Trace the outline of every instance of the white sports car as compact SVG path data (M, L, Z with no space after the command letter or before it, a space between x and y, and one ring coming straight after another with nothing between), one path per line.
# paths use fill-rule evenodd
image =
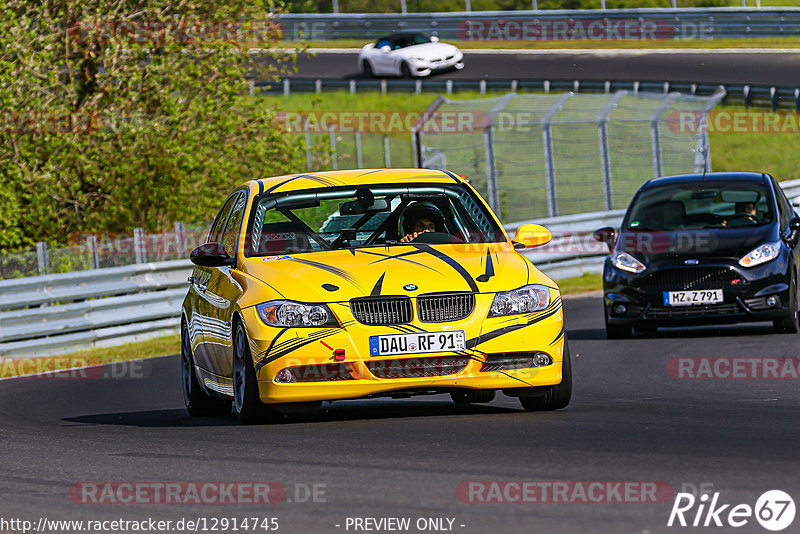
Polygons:
M427 76L433 72L449 69L463 69L463 54L458 48L452 45L440 42L437 36L428 37L419 33L396 33L389 36L379 38L375 42L367 44L362 48L359 54L359 67L365 76L386 75L400 76L405 78Z

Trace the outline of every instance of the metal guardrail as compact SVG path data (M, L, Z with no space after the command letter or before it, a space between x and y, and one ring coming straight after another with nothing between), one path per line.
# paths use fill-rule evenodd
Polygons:
M787 87L738 84L705 84L665 81L624 81L600 80L540 79L445 79L433 78L410 80L404 79L339 79L286 78L274 83L262 81L254 83L260 93L289 95L293 92L320 93L327 91L347 91L353 94L364 91L379 91L383 93L414 93L431 92L449 94L460 91L474 91L483 94L490 92L541 92L546 94L570 91L574 93L612 93L623 90L634 93L643 92L669 93L676 92L700 96L711 96L721 88L725 90L725 96L721 103L737 103L749 107L769 107L774 110L789 109L800 111L800 87Z
M187 260L169 261L0 281L0 357L18 358L63 353L96 346L108 346L178 332L181 302L187 291L186 280L193 265ZM516 222L505 226L511 236L519 226L526 223L540 224L550 229L555 238L548 245L523 252L544 272L556 280L581 274L601 272L606 251L605 246L592 240L591 233L600 226L619 226L625 210L614 210ZM800 207L800 179L781 183L795 206Z
M416 31L435 34L444 39L473 40L587 40L626 40L671 39L800 36L800 8L793 7L752 9L736 7L716 8L685 8L671 9L655 8L594 10L498 11L390 14L374 13L306 14L285 14L277 18L283 29L285 39L292 40L372 39L396 31Z
M95 346L112 345L177 332L179 325L180 304L187 290L186 279L192 265L187 259L160 262L7 280L0 281L0 357L19 357L67 352Z

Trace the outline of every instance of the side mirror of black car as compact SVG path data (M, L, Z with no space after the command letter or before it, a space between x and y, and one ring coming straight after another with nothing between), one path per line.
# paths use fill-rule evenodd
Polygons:
M796 245L800 239L800 218L796 217L789 220L788 227L786 238L786 242L792 245Z
M609 251L613 251L614 246L616 241L616 231L611 227L603 227L598 229L593 232L593 238L598 241L605 243L608 247Z
M210 242L200 245L191 252L190 257L191 261L196 265L210 267L233 266L234 260L227 252L222 244L215 242Z

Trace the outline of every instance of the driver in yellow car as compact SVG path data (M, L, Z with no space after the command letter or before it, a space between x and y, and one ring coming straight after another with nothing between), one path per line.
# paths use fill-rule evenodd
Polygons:
M425 201L424 203L416 203L408 207L404 214L403 226L405 235L399 242L406 243L410 242L423 233L428 232L443 231L443 218L436 206Z

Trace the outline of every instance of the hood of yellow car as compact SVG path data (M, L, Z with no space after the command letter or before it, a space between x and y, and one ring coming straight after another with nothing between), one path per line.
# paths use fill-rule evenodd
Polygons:
M288 299L306 302L328 302L345 301L356 297L384 295L403 295L414 296L425 293L448 291L470 291L484 293L511 290L529 283L536 283L538 271L529 267L524 258L505 243L463 245L435 245L421 244L326 251L278 256L248 258L242 266L250 275L270 285Z

